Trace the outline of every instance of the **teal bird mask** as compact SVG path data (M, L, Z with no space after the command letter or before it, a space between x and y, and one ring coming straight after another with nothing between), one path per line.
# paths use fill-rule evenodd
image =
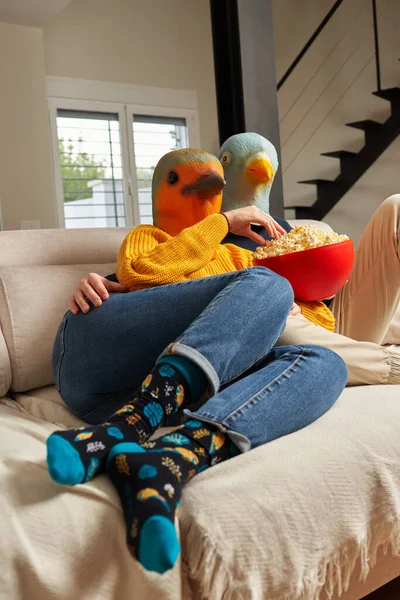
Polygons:
M277 153L272 143L262 136L256 133L240 133L232 136L226 140L220 149L218 157L223 166L226 183L223 195L222 210L226 211L240 208L254 204L263 211L269 214L269 197L274 177L279 165Z

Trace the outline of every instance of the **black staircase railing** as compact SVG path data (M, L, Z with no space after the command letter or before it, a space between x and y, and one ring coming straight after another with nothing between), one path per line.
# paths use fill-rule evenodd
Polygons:
M314 42L335 13L341 4L342 4L343 0L337 0L320 24L314 32L285 73L279 81L277 85L277 89L279 90L285 82Z
M287 70L277 84L278 92L286 81L317 38L323 30L344 0L337 0L311 36ZM377 87L377 91L381 91L380 49L379 48L379 36L376 0L372 0L373 26L374 34L375 56L376 71Z
M400 87L382 89L381 80L379 37L376 0L372 0L372 10L377 90L372 93L376 96L390 102L391 109L389 118L383 123L376 122L369 119L347 124L348 126L362 130L365 137L365 144L358 153L350 152L344 149L326 152L322 155L340 160L340 173L334 180L316 179L297 182L303 184L311 184L316 186L317 196L315 202L310 206L286 206L287 209L294 209L296 218L323 219L385 150L400 134ZM279 90L339 7L343 0L336 2L278 83Z
M372 0L373 20L374 35L375 53L376 72L377 84L377 91L381 91L381 83L380 60L379 43L378 24L377 15L376 0Z

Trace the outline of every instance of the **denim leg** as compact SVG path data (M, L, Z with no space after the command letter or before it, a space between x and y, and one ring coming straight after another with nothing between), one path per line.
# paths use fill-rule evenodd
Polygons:
M185 414L198 420L216 424L221 430L226 431L242 452L246 451L298 430L310 424L326 412L339 397L347 382L347 369L343 360L336 354L327 348L309 345L275 348L257 365L243 377L223 389L195 411L185 410Z
M104 421L127 401L146 376L167 346L191 329L190 335L185 338L187 345L199 355L204 352L204 363L211 374L217 371L219 379L224 380L225 365L234 367L230 373L243 371L269 350L282 331L292 300L291 288L285 280L262 267L124 294L114 294L98 308L92 308L89 313L74 315L68 311L60 325L53 351L53 374L60 395L71 410L90 423L96 424ZM199 318L201 327L192 327ZM255 335L262 328L264 336ZM234 286L235 282L241 282L245 285ZM220 295L226 288L228 293Z
M220 387L237 378L261 360L273 347L285 327L287 317L293 302L293 291L287 280L276 275L269 270L262 267L256 267L238 272L236 279L224 288L175 342L169 345L163 354L178 354L190 359L203 369L209 380L211 396L216 394Z

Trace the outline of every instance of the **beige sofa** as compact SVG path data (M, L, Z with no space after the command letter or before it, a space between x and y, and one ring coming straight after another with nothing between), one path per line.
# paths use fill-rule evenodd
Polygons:
M117 496L105 475L73 489L55 485L49 478L45 463L45 439L56 428L82 425L63 404L51 382L51 348L59 321L67 307L69 295L81 276L91 271L107 274L114 270L116 253L126 229L20 231L0 233L0 518L0 598L10 600L180 600L285 600L341 598L356 600L400 574L400 559L394 556L400 549L400 385L347 388L332 410L310 427L216 467L195 478L186 488L180 514L181 558L174 570L163 576L147 573L133 560L126 549L124 525Z

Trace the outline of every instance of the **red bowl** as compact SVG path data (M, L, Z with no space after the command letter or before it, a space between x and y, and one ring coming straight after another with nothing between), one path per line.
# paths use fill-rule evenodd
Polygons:
M310 302L327 298L337 293L346 282L351 272L354 260L354 247L351 239L341 242L267 258L254 260L254 265L266 267L287 279L293 287L295 299L306 302Z

